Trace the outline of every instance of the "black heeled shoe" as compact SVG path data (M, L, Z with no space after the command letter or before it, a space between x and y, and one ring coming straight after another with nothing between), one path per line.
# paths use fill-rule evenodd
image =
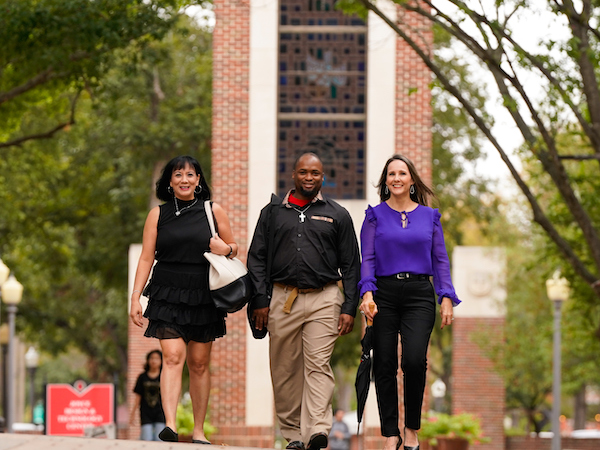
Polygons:
M175 432L169 427L165 427L159 434L158 436L162 441L173 442L178 442L178 434Z
M398 436L399 440L396 446L396 450L400 450L400 448L402 444L403 440L402 442L402 437L400 436Z

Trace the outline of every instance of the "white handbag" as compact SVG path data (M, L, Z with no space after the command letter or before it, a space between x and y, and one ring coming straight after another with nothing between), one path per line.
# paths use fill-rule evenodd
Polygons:
M238 311L246 305L252 296L252 284L246 267L238 258L229 258L223 255L219 255L209 252L205 252L204 256L211 265L209 272L209 287L211 292L211 296L216 307L221 310L229 313ZM217 237L210 201L206 200L204 205L212 236Z

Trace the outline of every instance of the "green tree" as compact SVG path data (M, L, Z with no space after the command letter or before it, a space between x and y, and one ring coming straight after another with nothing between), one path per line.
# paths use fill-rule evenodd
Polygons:
M0 253L26 288L17 324L27 338L52 354L59 354L75 347L87 357L89 377L94 380L111 380L114 373L123 374L126 366L127 294L127 252L131 242L140 242L143 225L148 209L148 200L155 161L184 153L191 154L205 162L210 160L211 34L184 15L180 15L162 40L149 43L141 52L135 44L115 52L113 64L94 88L83 92L78 105L78 124L48 140L30 140L19 146L6 147L0 160L0 202L7 206L0 217ZM23 112L22 124L33 127L45 119L30 109Z
M449 0L441 2L395 0L399 16L393 21L370 0L342 0L339 5L349 11L366 13L372 11L388 24L418 55L435 76L440 85L456 100L500 155L527 201L533 214L533 220L538 223L561 253L565 263L594 290L594 303L600 303L600 237L597 223L583 204L565 166L567 160L589 161L597 175L600 158L600 88L598 66L600 35L595 25L600 15L600 5L587 1L576 5L569 0L549 2L546 8L555 18L554 27L564 21L569 38L562 43L550 34L545 38L538 50L527 50L529 42L518 42L511 31L512 24L520 18L537 17L534 5L527 2L502 1L488 4L480 3L470 5L460 0ZM454 75L437 62L429 44L416 27L430 25L440 27L453 37L453 49L476 60L494 82L494 89L524 140L527 153L547 175L551 186L559 195L568 218L581 229L582 243L574 247L550 219L533 188L515 165L500 137L493 135L491 121L485 115L486 106L468 96L456 82ZM570 121L575 123L580 137L585 142L584 153L570 154L560 149L556 139ZM525 77L535 77L539 82L532 88L524 84ZM407 15L417 16L420 22L405 20ZM538 100L535 93L541 88L545 96Z
M171 27L176 19L182 2L177 0L0 0L0 41L2 45L0 56L0 149L22 144L30 140L51 138L60 131L67 129L76 123L76 107L82 91L92 92L112 66L116 50L127 48L134 59L152 40L160 40ZM24 115L34 112L38 120L23 123Z
M532 430L539 433L548 421L549 402L548 397L552 389L552 378L550 369L552 362L552 304L547 298L543 283L561 263L563 256L540 229L525 223L512 227L513 243L508 245L507 298L507 319L504 339L500 341L494 336L481 335L481 346L494 360L497 371L503 376L507 390L507 406L522 409ZM571 297L563 309L562 338L563 368L563 392L569 396L581 397L587 385L600 386L600 363L597 358L600 342L596 333L599 327L600 307L594 300L594 293L588 284L575 275L571 267L567 266L563 272L571 281ZM581 246L583 241L581 229L571 221L563 203L544 172L524 152L523 157L528 182L539 194L538 200L547 212L549 218L573 247ZM581 201L596 222L600 219L600 210L595 199L599 186L591 166L587 162L567 161L565 165ZM563 133L556 138L562 152L576 154L582 152L582 142L577 134ZM585 427L585 401L576 408L576 416L579 429ZM515 201L513 207L516 216L527 207Z

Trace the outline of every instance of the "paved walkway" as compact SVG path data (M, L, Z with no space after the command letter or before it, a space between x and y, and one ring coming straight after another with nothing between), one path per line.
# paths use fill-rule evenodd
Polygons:
M132 450L136 449L153 450L174 450L197 449L208 450L208 446L198 444L182 443L153 442L129 440L110 440L98 438L89 438L67 437L21 434L8 434L0 433L0 450L77 450L81 449L90 450ZM228 450L241 449L245 447L239 447L227 446Z

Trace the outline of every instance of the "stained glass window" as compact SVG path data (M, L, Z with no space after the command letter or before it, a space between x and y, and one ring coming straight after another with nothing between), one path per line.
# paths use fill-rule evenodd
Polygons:
M278 191L281 196L294 186L291 174L295 160L300 154L310 151L317 153L323 161L325 169L324 193L335 198L344 199L365 199L366 93L366 24L361 18L346 15L335 9L336 0L280 0L279 50L278 159Z

